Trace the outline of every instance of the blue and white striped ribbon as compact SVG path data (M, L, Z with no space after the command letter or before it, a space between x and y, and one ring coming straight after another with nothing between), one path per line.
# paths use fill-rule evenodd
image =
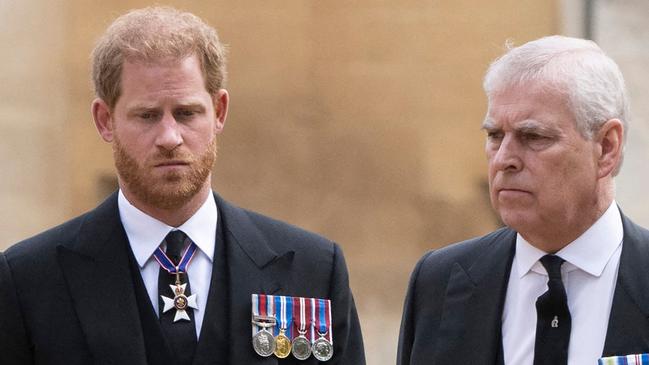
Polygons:
M649 354L631 354L633 355L620 356L616 356L601 358L598 361L598 365L649 365Z

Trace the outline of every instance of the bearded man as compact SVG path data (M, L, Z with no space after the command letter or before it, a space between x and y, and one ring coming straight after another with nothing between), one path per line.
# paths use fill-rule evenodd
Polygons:
M211 190L211 172L216 156L218 135L223 131L230 98L225 88L225 52L215 30L193 15L168 8L155 7L132 11L118 18L106 31L93 52L93 79L97 97L92 103L92 115L101 138L112 145L120 189L90 212L11 247L0 258L0 364L277 364L314 364L324 360L331 364L365 364L362 339L343 255L335 243L292 226L230 205ZM287 341L303 337L313 347L289 357Z

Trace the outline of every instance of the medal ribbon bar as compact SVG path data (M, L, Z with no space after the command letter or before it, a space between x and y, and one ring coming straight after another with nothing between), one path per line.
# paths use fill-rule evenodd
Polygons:
M258 354L262 356L270 356L273 352L276 357L282 358L287 356L289 351L299 360L304 360L313 355L320 361L328 361L333 356L333 343L331 309L331 303L330 299L324 299L256 294L252 294L252 324L253 346ZM317 351L312 354L311 347ZM280 348L279 343L283 344Z

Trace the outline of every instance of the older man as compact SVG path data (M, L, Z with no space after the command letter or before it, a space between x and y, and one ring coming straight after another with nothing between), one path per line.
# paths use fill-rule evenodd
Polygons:
M223 130L230 98L224 87L225 53L215 31L195 16L168 8L149 8L133 11L117 19L104 34L93 53L93 76L97 97L92 104L92 113L100 136L112 146L120 189L94 210L14 246L0 256L0 364L238 364L242 365L263 364L291 364L364 364L363 344L343 256L337 244L311 233L231 205L211 191L211 171L216 157L217 137ZM291 352L291 339L300 345Z
M616 64L592 41L554 36L540 39L510 50L491 65L485 77L484 86L488 99L488 110L482 126L487 135L486 148L491 203L507 227L484 236L459 243L426 254L417 265L412 276L405 305L398 351L398 364L595 364L603 356L649 353L649 232L633 223L621 213L614 199L614 177L621 166L628 113L628 105L623 78Z

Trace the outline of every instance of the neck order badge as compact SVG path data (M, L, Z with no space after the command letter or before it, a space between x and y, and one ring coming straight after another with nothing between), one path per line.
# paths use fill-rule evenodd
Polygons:
M174 323L183 320L189 321L191 320L187 312L188 308L198 309L196 293L186 296L185 292L187 284L182 284L180 278L180 274L186 274L187 267L196 253L197 247L193 242L183 254L177 266L173 262L160 247L153 253L155 258L162 268L171 274L176 274L176 279L175 284L170 286L174 294L174 298L169 298L163 295L161 297L164 303L163 314L175 307L176 311L174 318Z
M257 294L252 294L252 341L255 352L261 356L267 357L273 354L278 358L286 358L292 353L297 360L306 360L312 355L320 361L329 361L333 355L333 341L331 319L331 302L327 299L306 298Z

